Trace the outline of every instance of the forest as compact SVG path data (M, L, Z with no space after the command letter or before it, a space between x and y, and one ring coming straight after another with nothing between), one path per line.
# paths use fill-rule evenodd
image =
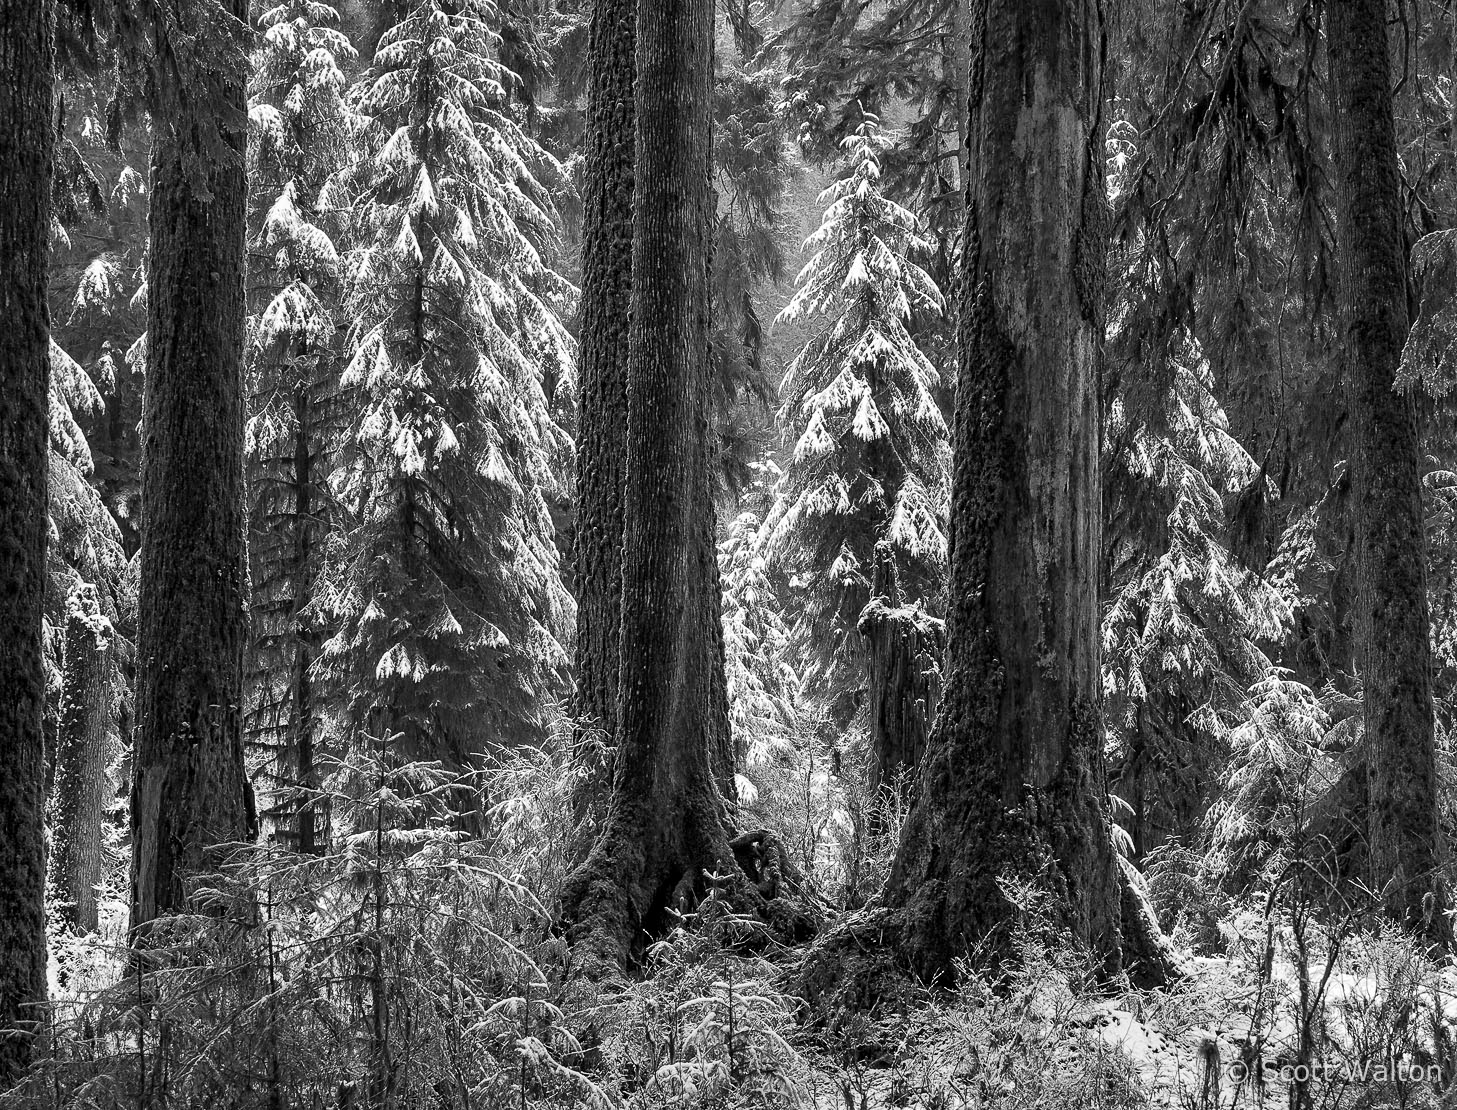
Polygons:
M0 1107L4 1110L1095 1110L1437 1110L1457 1102L1457 0L295 0L0 0Z

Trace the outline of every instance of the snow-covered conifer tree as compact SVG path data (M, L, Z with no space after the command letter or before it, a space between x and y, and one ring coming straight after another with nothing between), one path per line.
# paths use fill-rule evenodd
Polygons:
M1110 600L1103 617L1104 680L1112 778L1130 806L1133 842L1140 852L1172 834L1190 834L1228 754L1229 734L1246 717L1246 691L1273 674L1266 651L1280 642L1292 618L1293 583L1287 582L1277 557L1265 575L1258 575L1234 552L1226 506L1266 476L1230 431L1227 415L1214 394L1211 369L1191 339L1146 391L1135 386L1131 369L1109 410L1106 428L1107 565Z
M804 244L813 255L798 276L798 289L779 320L816 319L818 328L789 366L781 391L780 421L792 450L766 523L767 551L789 579L804 609L795 630L797 641L810 649L807 693L823 702L842 700L829 714L844 727L850 698L866 684L866 662L857 625L873 594L873 562L877 543L891 555L903 598L907 603L934 606L946 560L945 499L949 433L934 395L940 375L906 328L913 311L941 312L943 296L918 261L933 249L914 214L882 194L881 159L890 142L869 114L846 142L847 170L820 197L827 206L820 227Z
M80 365L101 394L103 406L93 411L83 405L75 413L84 425L94 470L87 473L120 527L128 552L136 549L139 518L140 442L138 434L145 355L146 273L148 191L145 136L132 131L108 138L107 107L111 84L102 78L73 75L67 84L67 125L57 166L65 175L56 182L69 199L58 204L52 244L51 305L65 308L52 316L52 336L62 349Z
M325 532L334 516L326 478L347 429L349 393L340 387L339 259L335 239L343 216L332 210L327 186L349 158L352 116L346 104L347 81L341 68L355 56L332 7L312 0L284 0L261 15L262 34L250 91L251 155L249 407L246 446L248 470L253 622L248 651L245 741L265 769L263 809L286 819L301 851L316 847L313 811L293 804L292 789L315 787L320 703L312 672L319 638L311 609Z
M561 581L548 502L570 473L570 440L550 416L547 389L571 378L575 347L560 320L574 291L550 265L557 234L554 205L531 169L548 158L506 111L508 75L496 58L495 8L485 0L415 0L383 35L356 99L363 126L358 161L345 177L355 206L355 243L346 260L348 359L342 382L359 391L362 412L337 482L347 528L331 540L329 586L320 609L338 626L323 649L325 669L344 680L343 725L379 737L403 735L409 753L460 767L475 765L492 746L540 736L543 714L562 690L573 604Z
M59 192L71 194L57 203L52 226L52 294L70 308L53 319L50 352L48 503L49 517L44 618L46 693L46 787L51 844L48 860L51 911L55 921L84 929L97 928L95 887L108 867L107 826L116 798L116 769L130 725L136 603L135 563L129 564L121 523L135 506L136 472L113 453L131 431L124 431L127 383L118 380L121 360L110 339L130 344L137 321L129 319L143 236L125 244L139 175L103 145L101 124L87 98L95 89L71 86L83 106L61 144ZM87 358L89 372L71 354Z
M725 648L725 666L730 721L741 762L752 780L755 768L787 752L798 714L798 681L791 656L791 635L760 544L762 522L759 513L747 507L730 524L718 549L723 598L722 618Z
M102 615L129 628L135 608L120 528L92 482L94 467L91 451L80 421L96 417L104 405L102 397L87 372L52 340L49 412L50 450L49 482L50 534L46 571L46 657L49 725L57 722L65 656L63 644L70 593L80 584L95 587Z
M710 348L713 371L713 410L718 432L719 463L726 488L742 497L746 485L755 480L755 464L772 429L774 382L759 308L764 289L781 282L785 263L780 209L792 166L778 70L745 51L761 36L754 18L747 14L742 21L735 19L735 48L716 51L714 94L714 186L719 198L710 276L712 304Z
M89 375L53 340L51 344L49 507L50 540L46 562L45 643L48 818L52 832L51 895L60 919L85 929L97 928L94 888L105 868L105 824L116 789L112 766L122 752L122 738L130 712L130 689L117 668L118 656L129 665L133 645L127 635L135 622L135 597L120 529L94 485L94 462L81 422L95 419L104 409L103 399Z

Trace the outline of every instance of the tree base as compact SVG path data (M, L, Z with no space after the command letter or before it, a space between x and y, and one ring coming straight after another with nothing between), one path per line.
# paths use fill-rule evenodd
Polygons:
M807 1002L811 1022L835 1029L846 1014L889 1010L903 1013L925 998L928 990L949 990L957 984L945 973L929 984L917 970L926 962L917 947L918 938L937 935L938 891L930 883L910 903L895 908L876 903L821 936L790 975L789 991ZM1158 924L1136 871L1121 858L1119 876L1123 930L1122 971L1134 988L1151 989L1180 980L1188 973L1182 958ZM968 950L964 955L970 964L1001 976L1015 969L1017 952L1010 943Z
M1132 985L1141 989L1151 989L1169 984L1186 977L1188 972L1182 957L1159 925L1146 891L1142 878L1131 863L1119 856L1119 879L1122 913L1123 967Z
M905 910L872 905L821 936L789 975L789 992L806 1001L811 1023L837 1029L847 1014L874 1014L888 1010L906 1012L925 996L925 989L912 967L901 943L907 924Z
M641 964L649 944L669 931L675 921L692 912L712 888L720 890L731 910L760 922L765 928L744 940L746 947L767 941L788 945L804 943L816 935L820 927L802 878L774 834L762 828L728 840L726 833L711 859L696 866L661 869L650 879L645 855L623 838L604 835L564 887L559 925L572 947L572 974L600 982L619 976L623 971Z

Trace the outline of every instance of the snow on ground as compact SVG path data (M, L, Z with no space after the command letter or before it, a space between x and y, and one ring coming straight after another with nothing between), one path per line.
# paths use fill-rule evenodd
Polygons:
M1387 940L1346 951L1327 975L1323 958L1312 958L1308 999L1323 991L1322 1005L1304 1004L1315 1020L1302 1024L1300 978L1289 952L1278 946L1268 979L1257 975L1248 950L1232 958L1193 958L1189 980L1172 989L1090 1001L1054 987L971 1009L955 1005L910 1016L893 1058L872 1066L825 1067L813 1102L817 1109L876 1110L880 1107L968 1110L995 1107L1061 1110L1089 1105L1090 1091L1101 1091L1097 1105L1110 1108L1167 1107L1176 1110L1232 1110L1290 1106L1292 1082L1305 1076L1298 1068L1299 1029L1307 1024L1315 1048L1308 1070L1313 1106L1327 1109L1457 1106L1457 1092L1443 1092L1448 1083L1457 1085L1457 1058L1449 1054L1445 1066L1428 1052L1436 1027L1453 1043L1457 1032L1457 972L1451 967L1414 977L1408 949Z

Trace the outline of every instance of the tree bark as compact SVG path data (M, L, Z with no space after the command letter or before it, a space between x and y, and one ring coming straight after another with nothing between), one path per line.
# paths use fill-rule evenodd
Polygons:
M294 392L296 428L293 462L293 576L296 592L288 625L293 647L292 747L295 796L291 800L296 850L310 856L318 851L316 821L318 774L314 740L315 716L311 671L316 652L313 639L304 627L304 610L311 599L314 574L312 532L315 526L315 508L312 502L313 488L309 386L302 382Z
M74 929L93 933L98 927L96 888L103 871L103 834L105 813L113 791L109 768L114 754L111 727L112 624L100 611L95 587L83 582L74 587L68 600L64 676L58 744L51 855L49 863L50 884L59 920Z
M211 846L242 837L247 827L240 715L245 617L245 528L242 485L244 290L246 195L244 165L245 73L229 73L211 97L195 89L171 92L188 112L170 118L154 113L148 290L148 358L144 402L136 744L132 799L132 928L185 908L189 878L213 864ZM228 27L198 26L198 5L171 0L171 15L185 34L220 37L237 32ZM219 6L245 27L246 0L228 0Z
M910 785L922 759L935 717L940 688L939 664L945 649L945 624L920 609L904 606L891 552L882 544L876 546L872 599L861 614L858 625L867 653L871 751L867 771L867 790L871 805L871 828L873 834L883 827L883 812L897 790Z
M42 629L47 528L49 332L46 291L54 145L53 122L54 0L0 0L0 321L0 526L0 703L0 1090L14 1082L31 1057L32 1035L46 996L43 805L44 763Z
M317 489L316 447L324 438L319 411L317 357L301 340L293 346L294 361L282 371L293 374L291 397L294 427L290 452L248 460L249 569L251 578L250 637L245 653L245 686L248 696L243 723L245 750L268 753L271 803L264 816L272 830L303 855L319 851L320 803L315 793L319 784L316 747L318 713L312 675L318 645L308 610L315 592L317 535L326 527L324 498Z
M1370 881L1393 919L1445 943L1449 938L1438 868L1443 854L1438 812L1418 419L1411 396L1396 393L1394 382L1408 328L1407 252L1401 229L1401 198L1388 51L1386 0L1334 0L1329 7L1329 66L1336 99L1336 188L1342 295L1346 332L1346 391L1353 432L1351 460L1356 577L1356 653L1364 694L1365 744L1370 765L1368 826Z
M587 860L569 879L563 897L565 925L588 969L606 972L632 961L646 939L667 926L670 911L704 893L708 872L738 876L719 779L728 735L726 705L715 693L715 667L721 668L709 464L708 269L712 208L710 125L713 13L711 0L642 0L636 23L636 145L627 418L616 753L613 786L602 830Z
M592 9L589 45L591 73L584 196L577 461L577 508L574 537L575 573L577 589L577 673L574 711L580 733L599 729L609 742L615 737L622 584L623 504L627 438L627 377L632 280L635 41L636 0L597 0ZM577 803L579 814L601 808L612 784L610 763L590 760Z
M1019 909L999 886L1004 876L1045 890L1053 918L1112 970L1120 961L1120 886L1108 826L1100 724L1098 569L1100 526L1098 377L1106 213L1101 174L1099 17L1095 0L983 0L973 17L971 134L951 516L951 572L946 683L937 723L884 895L886 904L901 911L900 946L909 965L930 981L950 976L953 959L979 943L1004 956Z

